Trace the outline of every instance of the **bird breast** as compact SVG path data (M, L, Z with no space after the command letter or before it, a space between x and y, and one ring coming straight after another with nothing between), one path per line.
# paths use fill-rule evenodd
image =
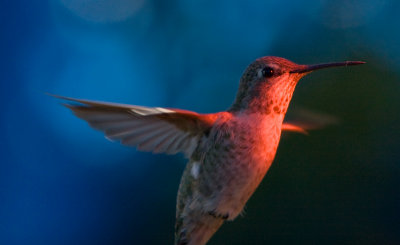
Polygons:
M280 128L279 119L273 118L267 118L262 115L243 115L231 119L215 131L213 142L213 145L206 155L204 167L214 166L204 187L208 187L218 191L214 193L214 198L209 199L209 207L219 213L228 216L230 220L235 218L242 210L245 204L257 187L266 173L274 159L280 136ZM196 173L198 169L194 168L192 172ZM211 171L211 169L203 169L206 171Z

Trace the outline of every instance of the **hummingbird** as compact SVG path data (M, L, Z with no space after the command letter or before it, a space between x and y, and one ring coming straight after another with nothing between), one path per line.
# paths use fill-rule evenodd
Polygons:
M188 161L182 176L177 196L175 232L175 245L204 245L225 221L232 221L241 214L245 205L264 177L274 160L282 131L306 132L303 128L293 124L284 123L284 118L297 83L304 76L315 70L332 67L357 65L366 63L359 61L351 61L310 65L300 65L280 57L268 56L259 58L249 65L242 75L234 103L225 111L207 114L202 114L187 110L156 107L149 107L93 101L53 95L58 98L68 101L64 105L73 111L76 116L88 122L91 127L104 132L107 139L120 141L124 145L136 147L138 150L169 154L184 153Z

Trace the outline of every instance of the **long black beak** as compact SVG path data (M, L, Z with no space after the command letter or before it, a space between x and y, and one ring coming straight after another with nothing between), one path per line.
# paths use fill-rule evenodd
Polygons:
M300 68L290 71L290 73L305 73L320 69L329 68L331 67L346 66L358 65L366 63L367 62L357 61L346 61L344 62L329 63L323 64L309 65L305 65Z

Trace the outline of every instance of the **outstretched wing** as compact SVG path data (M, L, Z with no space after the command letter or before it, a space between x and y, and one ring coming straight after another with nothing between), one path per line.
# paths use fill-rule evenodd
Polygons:
M91 127L103 131L108 139L113 140L119 140L123 144L129 146L134 146L143 151L151 151L155 153L160 153L175 154L182 151L188 158L192 154L196 147L200 136L211 127L216 118L216 114L199 114L194 112L175 109L169 109L157 107L147 107L121 104L92 101L52 95L52 96L75 103L66 103L64 105L73 111L76 116L88 122Z

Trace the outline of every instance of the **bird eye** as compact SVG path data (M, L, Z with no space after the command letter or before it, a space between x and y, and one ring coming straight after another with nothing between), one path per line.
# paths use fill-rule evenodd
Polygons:
M274 70L270 67L265 67L264 69L263 67L262 73L263 77L267 78L268 77L272 77L274 74Z

